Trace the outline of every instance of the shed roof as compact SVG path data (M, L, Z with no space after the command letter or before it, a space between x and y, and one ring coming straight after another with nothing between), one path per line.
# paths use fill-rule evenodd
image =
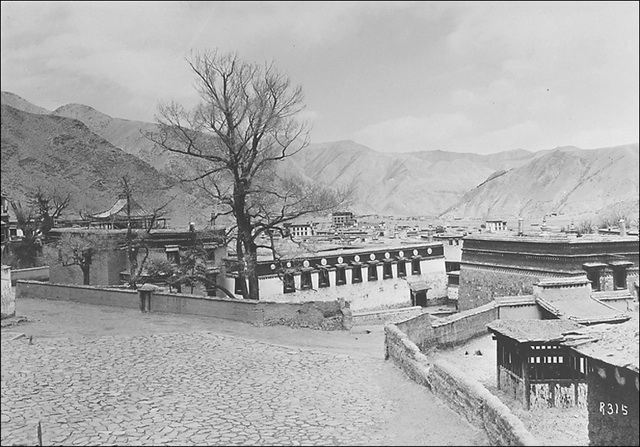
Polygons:
M637 373L639 372L639 337L638 316L636 313L631 319L623 323L615 324L600 324L588 327L583 327L577 330L566 332L562 345L570 347L582 355L616 366L627 368Z
M536 296L536 301L538 305L551 313L558 318L572 320L579 323L588 324L610 322L619 322L628 320L630 316L595 298L591 297L587 299L546 300Z
M409 283L410 290L414 292L418 292L423 291L431 289L425 281L417 281L415 282Z
M531 320L495 320L489 323L487 327L490 332L510 338L520 343L546 342L562 340L563 333L571 330L575 330L584 327L575 322L567 320Z

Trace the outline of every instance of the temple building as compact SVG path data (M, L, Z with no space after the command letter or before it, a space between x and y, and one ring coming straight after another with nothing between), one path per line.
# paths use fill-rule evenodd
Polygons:
M465 236L461 254L458 294L460 310L474 309L499 297L533 294L535 284L544 279L576 278L586 275L593 294L602 300L627 301L636 297L636 285L638 281L639 238L632 236L585 235L581 237L563 234L520 235L505 233L483 234Z
M146 229L147 228L166 228L166 219L162 217L158 217L148 212L139 204L134 199L129 199L129 210L127 210L127 199L125 195L120 195L114 204L107 210L99 213L91 214L88 217L90 227L106 229L120 229L127 228L129 223L134 228Z
M269 257L259 258L257 267L261 301L292 302L345 300L354 311L379 310L415 306L426 306L433 303L439 304L446 300L446 275L442 243L432 242L390 246L372 244L368 246L340 248L275 260ZM226 273L220 284L239 294L238 264L236 258L227 258Z

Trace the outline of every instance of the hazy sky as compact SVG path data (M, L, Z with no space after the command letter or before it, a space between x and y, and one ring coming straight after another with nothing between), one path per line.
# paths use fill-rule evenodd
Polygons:
M241 58L257 62L272 61L304 89L307 107L304 116L313 122L312 142L353 140L379 151L398 152L430 150L489 153L518 148L534 151L568 145L592 148L639 142L639 2L472 2L10 2L1 2L1 90L12 92L33 103L51 110L68 103L83 103L114 117L153 122L158 101L172 99L191 106L197 100L186 60L192 49L216 49L238 52Z

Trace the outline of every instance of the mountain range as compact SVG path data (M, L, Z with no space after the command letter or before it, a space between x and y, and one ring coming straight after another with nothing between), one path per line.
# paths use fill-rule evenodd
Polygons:
M536 218L552 213L583 215L617 211L638 214L638 143L617 147L586 150L570 147L532 152L519 149L486 155L437 151L398 153L378 152L351 141L312 144L286 161L282 167L305 178L331 185L342 186L354 183L356 189L351 210L358 214L371 214L399 216L441 216L447 218L525 217ZM211 210L198 194L176 180L173 173L181 168L189 169L189 159L156 148L143 134L156 129L155 124L110 117L86 105L68 104L50 112L10 92L2 92L2 189L19 195L25 193L34 178L70 184L90 204L108 207L118 194L118 178L125 172L135 179L143 195L157 202L169 194L180 198L173 202L172 223L182 225L184 220L206 222Z

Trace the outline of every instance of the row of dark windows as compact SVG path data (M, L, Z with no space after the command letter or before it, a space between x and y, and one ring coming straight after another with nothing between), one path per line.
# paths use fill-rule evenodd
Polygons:
M284 285L283 290L284 293L291 293L295 292L294 273L286 273L282 276ZM318 271L318 287L323 288L330 287L330 278L328 269L322 268ZM311 275L312 271L301 271L301 275L300 290L307 290L313 288ZM363 270L361 266L353 266L351 284L363 283ZM346 267L336 267L336 286L347 284L346 275ZM367 268L367 281L378 281L378 269L376 264L370 264ZM383 264L382 279L389 279L393 278L392 264L388 261ZM420 259L411 260L411 265L412 275L421 274ZM405 262L399 262L397 275L399 278L407 276Z
M613 284L614 290L624 289L627 288L627 275L626 268L622 267L617 267L613 269ZM591 283L593 291L601 291L602 287L600 279L600 268L587 268L586 271L587 273L587 277Z

